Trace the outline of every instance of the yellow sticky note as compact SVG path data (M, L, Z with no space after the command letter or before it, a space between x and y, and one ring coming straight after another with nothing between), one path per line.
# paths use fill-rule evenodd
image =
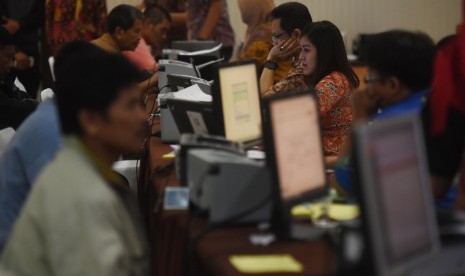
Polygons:
M350 220L354 219L358 217L360 213L359 207L357 205L341 204L331 204L329 210L329 217L335 220L340 220L338 221L346 220Z
M241 273L286 273L284 272L295 273L302 272L303 268L302 264L295 260L291 255L287 254L278 254L274 255L234 255L229 258L230 263Z
M337 204L333 203L329 205L329 209L328 214L330 218L336 220L341 221L346 220L350 220L354 219L359 216L360 212L358 205L341 204ZM318 203L314 204L306 204L298 205L293 208L291 212L293 216L309 216L314 219L318 219L323 213L323 207L322 203Z
M175 153L173 150L172 152L165 154L162 156L162 159L174 159L175 157Z

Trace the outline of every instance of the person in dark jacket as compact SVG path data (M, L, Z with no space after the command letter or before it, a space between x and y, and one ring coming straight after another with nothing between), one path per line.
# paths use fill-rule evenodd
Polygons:
M40 74L39 67L40 59L39 50L40 30L43 30L45 19L45 0L0 0L0 25L3 27L14 37L16 49L15 56L15 70L18 78L25 87L27 91L35 100L40 82Z
M0 27L0 129L10 127L17 129L27 116L34 111L38 104L36 100L32 99L26 92L22 91L14 85L15 76L11 69L12 69L15 52L15 48L13 38L9 33L9 32L2 27Z

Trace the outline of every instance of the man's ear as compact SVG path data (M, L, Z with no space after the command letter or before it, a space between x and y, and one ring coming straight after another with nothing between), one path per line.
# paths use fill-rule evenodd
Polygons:
M118 27L116 27L114 34L114 35L117 39L121 39L125 32L119 25Z
M296 28L296 29L293 30L291 34L291 38L299 40L297 39L300 39L301 33L302 33L301 30L300 30Z
M395 76L391 76L387 78L386 82L390 91L394 92L392 93L397 93L401 88L401 84L400 80L396 77Z
M93 136L97 135L99 131L102 120L101 115L95 112L90 111L86 110L82 110L80 111L79 111L77 116L78 122L80 125L82 129L84 135Z

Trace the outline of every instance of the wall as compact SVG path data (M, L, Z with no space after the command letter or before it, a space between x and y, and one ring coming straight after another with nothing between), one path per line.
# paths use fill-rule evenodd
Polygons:
M373 33L395 28L400 29L419 30L427 33L436 41L445 36L454 32L457 24L460 22L461 0L299 0L308 6L314 21L325 20L329 20L336 24L345 34L345 39L347 43L348 49L351 49L353 39L360 33ZM243 40L245 29L245 25L242 23L237 5L237 0L227 0L232 24L236 34L236 40L238 44ZM137 4L142 0L107 0L109 10L110 9L120 3ZM275 0L276 6L289 1Z
M345 33L348 49L351 49L353 39L360 33L374 33L391 29L400 29L417 30L425 32L433 38L436 42L441 38L451 33L455 32L456 25L460 22L461 0L296 0L306 5L309 9L314 21L329 20L336 24L340 30ZM229 9L232 23L237 35L238 41L243 39L243 35L245 30L245 26L241 21L236 0L228 0ZM278 5L289 1L275 0L275 4Z

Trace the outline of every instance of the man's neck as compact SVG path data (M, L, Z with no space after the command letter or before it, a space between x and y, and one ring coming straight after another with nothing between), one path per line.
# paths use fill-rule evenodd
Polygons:
M81 140L84 145L109 166L111 166L114 162L118 160L120 153L113 150L100 143L94 139L87 137L81 137Z

